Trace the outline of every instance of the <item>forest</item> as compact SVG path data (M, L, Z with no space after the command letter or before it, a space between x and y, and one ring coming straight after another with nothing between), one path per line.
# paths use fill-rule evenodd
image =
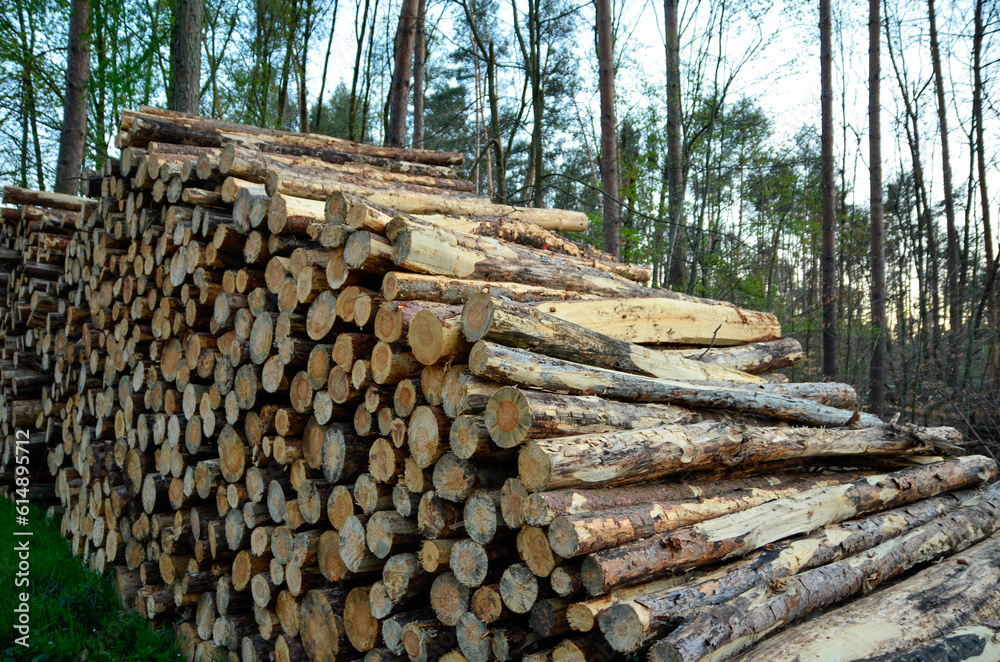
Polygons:
M461 152L476 190L502 203L586 211L591 230L567 235L653 269L652 285L774 312L811 359L790 371L794 380L841 380L856 386L869 410L900 422L956 425L975 441L997 442L1000 422L997 244L990 221L997 188L999 101L992 74L997 67L998 5L984 0L924 1L665 0L661 3L614 0L6 0L0 10L0 181L21 186L76 193L86 172L117 156L113 143L121 111L147 104L260 126L332 135L360 142Z

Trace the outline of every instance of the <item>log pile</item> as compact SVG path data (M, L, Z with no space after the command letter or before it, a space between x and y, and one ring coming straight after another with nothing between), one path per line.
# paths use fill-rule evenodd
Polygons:
M962 439L952 428L897 428L859 410L853 389L843 384L790 382L776 371L802 360L801 346L782 335L775 316L644 286L650 274L555 233L587 227L583 213L496 205L472 193L458 154L372 147L320 136L268 130L145 108L124 113L118 138L122 158L105 163L99 201L5 188L0 283L5 290L2 404L4 490L14 498L18 430L28 430L32 501L53 503L74 552L100 573L114 566L121 599L152 621L173 626L188 660L549 661L625 659L636 652L652 660L770 659L838 638L852 642L843 659L896 654L914 645L952 647L956 637L977 637L990 647L996 613L1000 496L993 459L954 455ZM921 599L922 580L951 596L928 618L893 620ZM856 634L872 612L883 618L883 637ZM910 578L850 602L907 572ZM767 637L821 609L822 616ZM912 571L945 556L952 559L914 575Z

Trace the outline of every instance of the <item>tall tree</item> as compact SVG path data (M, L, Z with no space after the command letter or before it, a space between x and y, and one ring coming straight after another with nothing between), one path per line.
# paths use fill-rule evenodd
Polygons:
M664 0L665 22L665 49L667 88L667 157L666 170L668 185L668 199L667 216L671 233L671 246L670 269L666 280L671 287L680 288L687 282L686 237L682 224L683 201L681 197L683 191L682 180L683 174L682 131L678 20L678 0Z
M177 111L194 114L199 113L200 97L201 49L204 14L204 0L177 0L172 32L171 51L172 75L170 94L170 109Z
M328 40L321 79L319 94L316 106L316 117L314 125L317 127L321 126L322 113L324 106L324 94L326 85L329 62L334 38L339 0L334 0L332 11L331 25Z
M407 111L409 99L412 58L415 38L418 0L403 0L396 34L394 64L389 96L388 129L385 142L388 146L404 147L406 142Z
M835 175L833 145L834 139L833 112L833 88L832 81L833 59L831 32L832 21L830 0L820 0L821 112L822 198L821 282L823 317L823 375L828 380L836 382L839 378L838 336L838 304L836 262L836 236Z
M426 10L426 0L418 0L413 55L413 130L412 147L417 148L423 148L424 140L424 91L426 46L425 18Z
M973 120L976 132L975 136L980 199L986 260L985 289L983 296L988 305L991 321L996 323L996 301L993 295L996 285L996 256L993 242L986 174L986 163L982 103L983 86L982 75L982 48L984 36L984 27L983 18L984 0L976 0L975 23L973 50L974 59L973 68L974 79L973 96Z
M88 31L90 0L71 0L66 71L66 89L54 191L62 193L77 193L81 187L79 180L83 162L87 125L87 98L90 75L90 41Z
M615 105L615 86L614 49L610 0L596 0L596 20L598 51L598 67L600 98L601 144L601 173L603 189L603 217L604 251L620 258L619 180L617 148L617 137Z
M959 367L958 355L961 324L961 307L959 281L959 254L953 195L952 173L950 162L947 115L934 0L928 0L928 8L931 52L936 92L939 128L942 150L942 163L945 209L947 228L947 257L946 262L948 281L949 331L947 381L950 388L958 387Z
M885 243L881 153L880 94L880 0L870 0L869 35L869 137L870 159L870 217L872 278L871 285L871 320L874 337L870 367L870 381L869 408L872 413L882 417L885 412L885 381L887 366L886 344L887 340L885 255Z

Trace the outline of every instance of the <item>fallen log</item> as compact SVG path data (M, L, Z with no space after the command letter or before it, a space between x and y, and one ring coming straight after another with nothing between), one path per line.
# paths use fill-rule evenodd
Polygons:
M935 464L867 477L848 484L812 490L797 497L777 500L745 511L725 516L587 556L582 565L584 585L591 594L602 594L618 586L634 583L641 579L652 579L677 570L744 555L762 546L796 534L872 512L901 506L912 501L986 481L997 475L996 461L981 456L969 456Z
M966 624L975 623L980 614L995 615L1000 607L1000 593L995 589L1000 583L1000 535L995 534L989 539L891 586L780 633L737 658L736 662L785 662L822 659L831 662L849 662L900 651L916 642L929 641Z
M737 371L712 367L671 354L607 336L575 323L563 321L532 306L517 304L481 292L468 298L462 313L462 330L465 338L471 342L486 340L504 345L518 347L551 357L598 367L671 379L755 382L762 380Z
M882 425L881 419L870 414L846 411L802 399L731 388L706 387L694 384L648 377L584 365L478 340L469 354L469 368L475 375L492 381L578 395L594 395L639 402L667 402L688 406L732 411L804 424L837 427L855 424L864 427Z
M908 430L886 426L856 430L812 428L767 428L725 423L704 422L688 425L665 425L639 430L561 438L532 440L521 448L518 464L521 481L529 491L538 492L567 487L605 487L649 481L678 472L752 466L761 463L799 458L917 454L925 454L945 444L953 444L962 438L953 428L929 428Z
M869 592L888 580L917 565L959 552L995 534L1000 528L1000 484L983 493L980 499L858 555L787 578L779 585L758 586L731 600L691 616L667 637L652 647L651 660L692 662L705 659L724 649L726 656L748 648L760 639L816 610L838 603L857 593Z
M662 588L654 586L657 582L642 584L634 588L652 587L632 597L618 600L600 615L600 625L609 643L617 650L627 652L632 651L674 626L685 616L698 609L727 601L754 587L776 582L785 577L855 555L954 510L976 498L978 493L973 490L965 490L923 500L909 505L841 523L828 525L807 536L776 543L709 573L704 577ZM634 589L614 590L609 596L619 595Z

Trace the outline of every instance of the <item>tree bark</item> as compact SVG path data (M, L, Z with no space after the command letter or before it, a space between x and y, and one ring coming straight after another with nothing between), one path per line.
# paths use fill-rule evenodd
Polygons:
M577 395L598 395L609 398L646 402L658 402L752 414L763 417L821 426L842 426L856 423L864 427L881 426L881 420L869 414L838 409L803 399L736 388L717 387L688 382L652 378L583 365L536 355L526 351L478 341L470 353L469 364L471 372L480 377L497 382Z
M674 626L683 618L701 608L725 602L756 586L761 586L801 572L856 555L943 515L978 498L974 489L957 492L923 500L910 505L842 523L828 525L805 537L779 542L692 580L661 587L657 586L662 580L612 592L609 598L631 590L640 590L642 595L614 601L599 618L601 628L612 647L623 652L632 651ZM649 590L641 590L646 586L654 587Z
M777 591L772 585L756 587L729 601L690 617L672 633L653 647L650 660L681 660L691 662L702 659L723 648L728 652L744 650L764 636L817 610L840 602L858 593L868 592L912 567L959 552L992 535L1000 528L1000 487L994 487L983 494L978 503L966 506L857 555L785 579Z
M519 461L520 479L529 491L537 492L570 487L595 487L625 485L651 480L682 471L714 470L800 457L812 457L928 454L961 439L961 434L951 428L921 428L907 431L886 426L854 430L831 430L819 428L767 428L735 424L704 422L684 426L664 425L654 428L613 433L530 441L520 452Z
M746 511L729 515L588 556L583 563L583 581L589 592L597 596L619 586L636 583L641 579L654 579L679 569L698 566L747 554L755 549L787 537L872 512L901 506L919 499L990 480L996 473L996 462L982 456L969 456L961 458L869 477L844 485L810 491L800 498L778 500Z
M831 11L830 0L820 0L819 7L820 11L821 109L822 136L821 141L822 163L822 209L821 281L823 316L823 377L830 381L837 381L839 377L838 334L838 302L836 264L836 220L833 111L833 97L832 80L833 60L831 30Z
M995 589L1000 582L1000 534L893 585L775 636L737 659L741 662L786 662L820 657L831 662L847 662L900 651L916 642L928 641L956 628L977 621L977 614L995 615L1000 607L1000 593Z
M604 251L616 257L621 257L620 223L619 214L619 181L617 149L617 132L615 106L615 82L614 49L610 0L596 0L596 9L601 125L601 173L603 188L603 217Z
M178 0L176 4L171 47L172 76L170 94L170 109L189 114L198 114L200 104L201 42L204 17L204 0Z
M395 38L394 54L394 65L389 95L389 121L385 144L392 147L404 147L406 140L407 110L409 101L410 81L418 7L418 0L403 0Z
M870 164L870 218L872 278L871 287L871 317L873 344L870 366L869 410L877 416L884 417L886 408L885 395L885 385L888 362L887 352L888 332L886 314L885 240L881 153L880 90L880 37L881 33L880 0L870 0L869 35L869 129Z
M80 175L84 160L87 128L87 99L90 76L90 39L88 33L90 6L89 0L72 0L70 7L65 95L54 191L60 193L76 195L80 190Z

